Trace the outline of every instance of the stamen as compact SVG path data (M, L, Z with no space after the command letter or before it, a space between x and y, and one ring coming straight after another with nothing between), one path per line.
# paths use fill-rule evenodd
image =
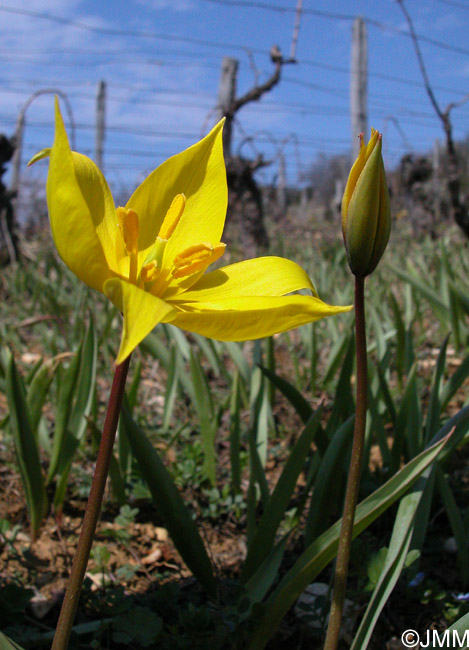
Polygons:
M226 245L221 243L214 246L208 242L203 242L186 249L176 256L174 260L172 274L174 278L178 278L188 276L205 269L211 264L221 257L225 251Z
M129 253L138 250L139 224L139 219L137 213L133 210L120 207L116 209L119 228L123 237L126 248Z
M137 279L138 257L139 218L135 210L118 207L116 211L119 228L123 237L126 249L129 255L129 281L136 284Z
M184 211L186 203L186 198L184 194L177 194L174 198L166 214L157 237L167 241L173 233Z

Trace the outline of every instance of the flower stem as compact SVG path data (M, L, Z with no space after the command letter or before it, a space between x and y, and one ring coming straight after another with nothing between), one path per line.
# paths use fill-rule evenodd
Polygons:
M367 405L367 361L364 298L364 277L355 277L355 318L357 367L356 384L356 408L353 443L343 514L336 564L330 618L325 642L324 650L336 650L338 643L344 605L354 520L359 488L362 464Z
M83 522L73 562L69 581L62 606L51 650L66 650L68 645L89 557L101 508L104 491L110 464L117 426L121 408L130 359L130 355L122 364L116 366L113 382L91 487Z

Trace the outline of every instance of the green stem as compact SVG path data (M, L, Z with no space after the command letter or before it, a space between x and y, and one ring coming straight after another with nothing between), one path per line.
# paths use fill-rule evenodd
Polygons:
M124 393L126 379L130 360L130 355L124 362L116 367L104 425L93 478L87 505L70 575L51 650L66 650L68 645L89 557L100 512L111 459L113 446Z
M355 277L355 318L357 367L356 384L356 411L352 452L339 541L335 572L330 618L325 642L324 650L336 650L338 643L344 605L354 520L361 475L367 407L367 360L364 301L364 277Z

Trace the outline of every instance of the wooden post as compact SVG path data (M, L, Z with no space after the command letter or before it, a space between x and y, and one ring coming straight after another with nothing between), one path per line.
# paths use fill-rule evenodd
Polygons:
M284 152L280 149L278 156L278 169L277 192L277 199L279 218L283 219L285 215L287 206L286 187L286 164Z
M367 42L366 26L362 18L357 17L353 23L352 38L351 61L351 81L350 94L351 116L352 140L352 155L354 160L357 156L359 148L359 139L357 136L362 132L368 138L367 111Z
M236 96L236 87L238 64L238 60L225 56L222 62L220 82L218 91L217 114L217 122L223 117L227 117L223 131L223 140L225 157L230 156L231 151L232 126L234 115L233 108Z
M440 142L437 138L434 143L432 165L432 177L434 200L434 212L433 216L434 224L438 224L441 218L440 203Z
M12 160L12 170L10 186L10 190L12 198L12 213L13 227L16 227L18 212L18 198L20 183L20 172L22 151L23 135L25 124L25 107L23 107L18 116L14 136L14 140L15 148Z
M96 104L96 122L95 145L95 162L99 169L103 170L103 148L105 132L105 112L106 90L106 86L105 82L101 80L98 85Z
M290 59L292 62L295 61L296 53L296 49L298 40L300 24L302 9L302 0L297 0L297 4L295 17L295 21L292 38L290 54Z

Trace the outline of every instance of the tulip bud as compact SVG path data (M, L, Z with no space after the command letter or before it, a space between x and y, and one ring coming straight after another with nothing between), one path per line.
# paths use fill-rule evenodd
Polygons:
M363 141L363 134L360 135L360 148L358 156L350 172L342 202L342 229L349 266L354 275L363 277L371 273L376 267L383 254L389 239L391 224L390 202L381 151L382 147L382 135L372 128L370 140L366 146Z

